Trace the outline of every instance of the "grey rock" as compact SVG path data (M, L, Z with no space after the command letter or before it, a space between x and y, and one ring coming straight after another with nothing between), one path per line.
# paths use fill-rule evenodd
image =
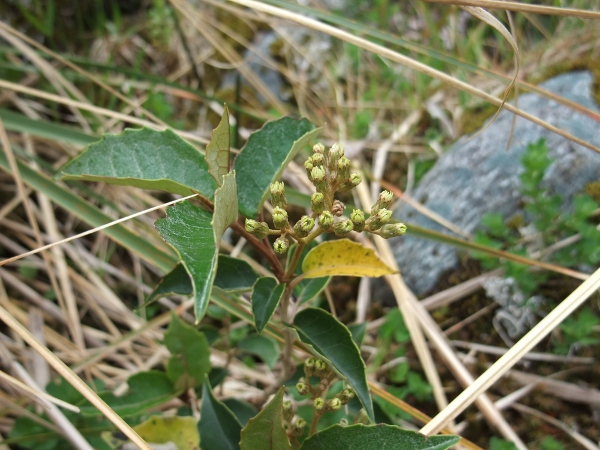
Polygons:
M519 174L523 171L520 160L529 144L545 137L553 163L547 171L544 183L550 193L560 193L564 198L567 209L573 195L582 191L585 184L600 179L600 154L576 144L518 116L510 149L506 150L513 114L504 109L490 126L472 139L461 138L441 157L421 181L411 196L468 233L476 232L485 213L496 212L509 217L518 212L520 201L520 185ZM459 260L455 247L412 236L391 241L401 271L408 286L419 296L433 290L442 273L456 266ZM518 106L525 111L596 146L600 146L600 122L532 93L519 96ZM588 72L574 72L558 76L543 83L541 87L599 113L591 93L592 75ZM397 219L453 235L436 223L404 204L393 214Z

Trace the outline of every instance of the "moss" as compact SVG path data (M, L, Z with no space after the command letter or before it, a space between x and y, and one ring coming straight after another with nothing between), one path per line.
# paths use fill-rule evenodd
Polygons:
M585 193L587 193L595 202L600 204L600 180L597 180L597 181L589 183L586 184L584 188Z

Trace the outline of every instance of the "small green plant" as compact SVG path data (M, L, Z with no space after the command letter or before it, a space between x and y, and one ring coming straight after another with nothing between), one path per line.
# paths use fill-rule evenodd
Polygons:
M447 448L459 440L454 436L425 436L393 426L374 426L375 412L366 377L366 368L352 333L358 338L360 331L356 326L351 330L325 309L302 305L316 297L333 275L376 276L393 273L370 249L344 238L352 231L366 232L388 238L404 235L406 228L403 223L392 223L390 207L392 194L384 190L368 213L356 208L345 217L345 206L335 195L353 190L361 181L339 143L328 149L317 143L303 165L315 191L310 198L310 212L294 220L289 198L283 183L278 180L285 167L321 131L307 121L284 118L270 122L251 135L232 165L230 160L228 108L203 154L169 130L161 132L149 129L129 130L120 135L107 135L61 169L61 178L97 181L155 189L192 197L167 208L167 216L155 222L157 230L178 256L179 264L172 268L150 296L147 303L170 293L189 295L194 299L195 328L174 314L163 341L171 355L164 370L141 372L129 378L129 393L119 398L109 391L100 394L113 409L133 423L144 438L150 439L147 410L174 398L187 399L188 407L181 410L179 425L189 433L189 423L186 419L195 406L194 399L201 396L200 419L192 431L188 448L217 449L345 449L344 441L364 449L381 448L394 441L394 448ZM219 346L231 355L239 354L252 367L254 357L273 368L278 359L276 383L263 386L265 406L257 414L252 406L233 398L226 403L217 399L212 391L226 376L225 369L210 366L210 346ZM261 276L244 260L219 254L220 241L229 227L253 247L255 258L269 264L271 276ZM293 375L298 364L297 349L313 354L303 362L304 376L295 383L299 396L308 396L312 411L306 419L295 412L302 399L285 399L285 384ZM322 430L321 420L328 412L342 413L341 422ZM100 414L80 396L73 402L93 416ZM270 197L272 209L272 226L264 220L264 202ZM347 417L346 404L358 400L358 415ZM224 324L222 329L211 328L203 319L207 316ZM413 380L415 394L425 395L419 380ZM109 449L117 435L104 433L105 442ZM240 295L249 291L249 309ZM316 238L327 233L331 239L319 243Z
M579 240L552 253L549 259L563 266L575 266L594 267L600 260L600 236L592 219L599 206L588 194L574 195L571 212L563 212L563 197L557 194L549 194L542 184L546 172L552 163L545 141L542 139L529 145L521 160L524 169L520 176L521 184L521 192L524 202L524 216L516 216L507 221L501 214L488 214L481 220L484 230L477 233L476 242L492 248L505 250L524 256L529 256L568 237L579 234ZM540 298L533 295L547 278L547 274L543 272L532 273L526 265L504 260L499 264L496 258L479 254L474 254L484 268L491 269L500 266L504 269L504 277L512 284L503 286L504 292L509 288L512 305L508 307L518 311L518 318L511 314L510 322L514 325L519 325L519 321L531 324L530 310L540 309ZM555 343L555 352L565 353L576 344L588 345L597 341L591 336L594 319L599 320L590 310L583 310L578 319L570 318L560 327L563 331L562 341ZM501 301L504 315L507 305Z

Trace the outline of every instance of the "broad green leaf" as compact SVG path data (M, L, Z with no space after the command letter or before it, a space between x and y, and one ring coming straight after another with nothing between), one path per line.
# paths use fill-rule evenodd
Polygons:
M208 165L210 174L214 177L218 186L222 186L222 177L226 175L229 171L230 145L229 112L225 103L223 115L219 124L213 131L210 141L206 148L205 158Z
M367 326L367 322L363 322L361 323L348 325L348 328L351 333L353 340L360 349L361 345L366 333Z
M201 411L201 417L197 427L200 434L200 448L203 450L238 450L242 426L234 414L221 402L217 400L214 396L207 378L203 384Z
M197 450L200 441L200 437L197 428L197 422L195 418L187 416L188 417L179 416L171 417L153 416L133 428L146 442L154 444L164 444L171 442L176 445L178 450Z
M201 384L211 368L210 359L210 348L207 340L204 334L193 327L185 323L180 317L173 313L169 327L164 336L164 344L172 354L167 363L167 374L177 389L184 390L195 387Z
M251 297L252 309L253 314L257 331L260 334L272 316L283 294L285 288L285 284L279 284L275 278L267 277L260 277L254 285Z
M460 440L459 436L443 435L427 437L416 432L407 430L391 425L360 425L345 426L335 425L313 435L305 440L299 450L331 450L335 449L354 450L380 450L384 449L413 450L444 450L449 448Z
M341 239L332 241L323 242L310 251L304 260L302 267L303 273L305 278L313 278L337 275L379 277L383 275L397 273L389 267L377 256L373 250L363 246L348 239Z
M214 240L218 248L223 234L230 224L236 221L238 217L238 205L236 185L235 173L229 173L224 176L222 186L215 191L214 210L212 225L214 234Z
M283 423L282 409L283 405L283 397L285 388L281 387L275 396L256 417L252 418L242 430L240 446L242 450L292 450L292 447L287 436Z
M218 262L218 268L215 280L214 285L225 291L249 291L259 277L258 273L251 267L249 263L244 260L224 255L219 255Z
M229 398L223 400L223 404L230 409L237 418L240 423L244 426L248 423L248 421L256 415L258 411L253 405L243 400L235 398Z
M294 319L294 326L301 340L310 345L321 355L330 361L338 372L345 377L352 386L371 420L375 420L372 401L366 379L366 370L364 362L348 328L326 311L316 308L307 308L297 313Z
M101 141L92 144L82 153L63 167L59 173L60 179L98 181L118 185L125 185L148 189L155 189L188 196L193 190L199 192L207 198L212 198L216 187L215 181L208 171L208 167L201 152L181 138L171 130L159 131L147 128L137 130L129 129L118 135L106 134Z
M123 417L135 415L143 412L152 407L158 406L180 394L180 390L176 389L165 372L153 371L145 371L133 375L127 380L128 390L126 394L117 397L111 392L99 393L100 397L118 414ZM100 416L102 414L93 406L87 402L80 407L82 415Z
M251 134L246 144L236 158L234 164L238 187L239 209L244 216L255 219L269 191L269 184L278 179L287 165L301 148L305 146L320 133L321 128L315 129L315 126L306 119L298 120L288 117L284 117L277 120L268 122L259 130Z
M212 214L185 201L167 208L167 218L156 220L155 225L161 235L177 252L183 265L190 276L193 285L194 307L195 316L198 323L205 313L209 303L210 295L217 267L217 247L214 240L212 221Z
M251 290L259 276L257 272L244 260L220 254L218 257L217 271L213 285L225 291L235 292ZM144 307L157 300L158 298L171 295L190 295L194 292L190 277L185 268L182 264L177 264L172 271L165 275L150 295L142 307Z
M272 370L279 357L279 348L276 342L272 338L262 335L264 336L248 336L241 340L237 345L238 349L255 355L262 359L267 365Z

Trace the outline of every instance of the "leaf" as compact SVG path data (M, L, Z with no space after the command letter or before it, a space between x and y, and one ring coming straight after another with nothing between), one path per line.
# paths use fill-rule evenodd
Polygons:
M251 134L246 144L235 159L234 166L236 173L238 187L239 209L244 216L255 219L269 191L269 185L279 177L287 165L301 148L308 144L315 137L320 133L321 128L315 129L314 125L305 119L297 120L287 116L277 120L268 122L259 130Z
M143 412L152 407L158 406L175 397L182 392L177 390L165 372L153 371L145 371L133 375L127 380L128 390L126 394L118 397L111 392L99 393L100 397L118 414L123 417L135 415ZM80 406L82 415L100 416L103 414L87 402Z
M235 415L221 402L217 400L214 396L207 378L203 385L201 411L201 417L198 425L201 441L201 449L206 450L235 450L239 449L240 434L242 427Z
M164 336L164 344L172 354L167 363L167 373L170 379L174 384L176 388L183 391L201 385L211 368L210 359L210 348L204 333L200 332L193 327L185 323L180 317L173 313L169 327Z
M244 291L249 291L260 275L244 260L220 254L219 253L218 258L217 271L213 285L225 291L235 292ZM161 297L172 295L191 295L193 292L193 287L189 275L182 263L175 266L172 271L165 275L140 308L147 306Z
M311 436L305 440L299 450L330 450L334 449L357 450L403 449L410 450L444 450L455 444L461 439L457 436L443 435L427 437L416 432L407 430L391 425L359 425L345 426L335 425Z
M202 153L170 130L159 131L147 128L137 130L129 129L118 135L106 134L101 141L92 144L82 153L63 167L59 172L60 179L75 180L99 181L111 184L134 186L139 188L160 190L182 195L190 195L193 189L207 198L212 198L216 187L215 181L210 174Z
M285 388L281 387L275 396L256 417L252 418L242 430L240 446L242 450L292 450L292 447L287 436L283 423L282 409L283 405L283 397Z
M353 340L360 349L361 345L366 333L367 326L367 322L360 323L348 325L348 328L352 336Z
M235 398L229 398L223 400L223 404L232 411L237 418L240 423L244 426L248 423L248 421L256 415L258 411L253 405L243 400Z
M374 251L362 245L346 239L323 242L308 253L302 265L304 278L313 278L338 275L379 277L383 275L397 273L380 260Z
M348 328L326 311L316 308L307 308L297 313L294 319L294 326L301 340L310 345L321 355L330 361L335 369L346 378L353 388L366 411L371 421L375 420L372 401L367 384L365 364Z
M133 428L146 442L154 444L164 444L171 442L176 445L178 450L199 450L200 437L197 428L197 422L195 418L191 417L176 416L172 417L153 416Z
M225 103L223 115L219 124L213 131L210 141L206 148L205 158L208 165L209 172L215 179L218 186L222 186L222 177L229 173L230 144L229 111Z
M255 355L262 359L267 365L272 370L279 357L279 348L276 342L272 339L266 336L248 336L241 340L237 345L238 349Z
M297 302L301 304L306 302L317 296L327 285L331 277L326 276L318 278L301 280L294 288L294 293ZM314 240L310 242L303 248L302 253L298 262L298 267L302 267L303 262L307 254L319 244ZM294 253L297 244L293 244L288 252L288 266L289 266L291 258Z
M215 243L219 246L223 234L230 224L236 221L238 217L238 205L236 185L235 173L229 173L224 176L222 186L216 190L215 195L213 220L212 223Z
M252 309L256 330L260 334L272 316L282 296L285 288L285 284L279 284L275 278L267 277L260 277L254 285L251 297Z
M194 307L195 316L198 323L205 313L209 303L209 298L217 267L217 247L214 240L212 221L212 214L185 201L167 208L167 218L156 220L155 225L161 235L177 252L183 265L190 276L193 285Z
M223 290L235 292L240 291L249 291L259 277L258 273L253 269L249 263L244 260L224 255L219 255L218 262L218 270L213 284Z

